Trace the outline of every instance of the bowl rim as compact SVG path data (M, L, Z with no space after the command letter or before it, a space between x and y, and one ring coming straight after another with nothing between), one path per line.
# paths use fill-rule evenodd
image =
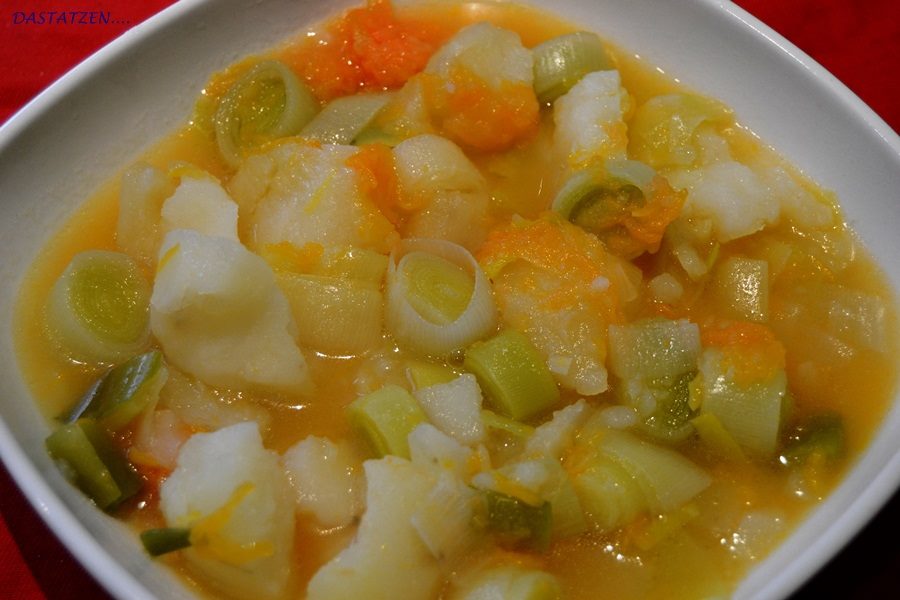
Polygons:
M0 458L14 481L35 511L71 554L99 584L116 598L149 599L154 597L127 568L104 548L49 485L13 435L0 414ZM895 452L857 496L817 538L816 546L805 550L800 557L793 557L793 569L777 571L760 588L763 597L784 597L796 591L843 548L900 488L900 452ZM215 0L179 0L152 17L130 29L82 61L18 110L0 128L0 150L10 145L51 107L63 100L86 80L122 58L123 54L133 46L178 22L197 7L211 4ZM811 78L823 92L840 101L843 107L869 131L875 134L893 155L896 164L900 167L900 136L878 115L844 84L800 49L741 7L728 0L691 0L697 4L740 27L752 30L757 43L775 49L786 67ZM849 466L842 482L830 495L847 484L876 440L884 434L884 424L878 426L859 459ZM777 554L777 548L752 568L741 581L741 586ZM780 547L827 502L819 502L791 531ZM535 3L528 0L517 1L550 10L549 2ZM890 408L883 418L888 420Z

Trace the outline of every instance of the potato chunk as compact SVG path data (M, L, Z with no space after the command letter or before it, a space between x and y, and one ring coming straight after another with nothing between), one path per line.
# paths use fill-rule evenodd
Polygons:
M224 238L207 236L188 230L175 230L165 237L160 253L159 268L151 300L151 330L162 346L168 360L180 369L213 386L241 389L256 388L278 392L299 393L306 391L310 383L305 359L290 333L294 327L287 301L277 286L274 275L263 259L253 254L238 243Z
M160 487L160 506L168 526L191 528L192 547L184 551L190 568L231 595L240 598L268 599L282 597L289 577L294 528L294 511L287 479L280 467L277 454L264 449L256 423L242 423L211 433L194 434L183 446L178 456L176 468Z

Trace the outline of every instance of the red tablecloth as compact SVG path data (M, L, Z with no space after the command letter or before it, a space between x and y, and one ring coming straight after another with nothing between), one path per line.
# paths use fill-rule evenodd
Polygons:
M886 120L896 131L900 131L900 4L896 0L737 0L739 4L763 20L829 69ZM6 0L0 10L0 123L5 119L70 68L109 41L173 2L169 0L93 0L77 3L60 0ZM0 467L0 597L21 600L104 598L108 597L54 538L15 487L5 470ZM799 593L798 597L880 598L894 595L900 586L900 554L896 540L900 502L897 496L879 516L833 563ZM65 24L39 24L28 16L34 11L80 11L76 14L68 13Z

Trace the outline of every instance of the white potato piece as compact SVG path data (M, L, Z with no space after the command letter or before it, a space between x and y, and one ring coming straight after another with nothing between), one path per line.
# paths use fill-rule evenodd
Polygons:
M726 242L758 232L766 226L777 222L781 209L778 199L769 192L760 177L746 165L732 161L711 164L692 171L673 172L669 177L674 188L687 188L688 194L681 218L692 218L696 220L710 219L713 226L713 235L720 242Z
M299 513L311 515L322 528L328 529L347 525L362 514L364 506L364 493L365 483L362 471L362 465L347 441L335 442L323 437L309 436L293 446L283 454L282 461L296 495L296 506Z
M483 242L487 234L489 198L485 180L479 171L456 144L445 138L429 134L424 134L405 140L394 148L395 166L401 193L408 205L414 208L403 235L410 237L441 239L454 242L473 252Z
M485 430L481 415L481 411L483 400L481 391L474 375L466 373L449 382L425 387L414 392L415 397L430 421L442 431L463 444L470 445L482 442L485 436Z
M265 261L236 242L224 238L208 236L189 230L175 230L165 237L160 253L160 265L151 299L151 331L160 343L168 360L178 368L213 386L240 389L257 388L279 392L298 393L308 391L310 380L305 359L290 333L294 327L287 301L277 285L272 271Z
M565 158L569 166L577 168L602 159L625 159L627 147L627 128L624 121L624 115L630 101L626 91L622 86L618 70L592 72L586 75L566 94L554 102L554 121L556 125L554 144L558 153Z
M211 175L184 176L175 191L164 203L161 210L161 227L163 234L179 229L192 229L209 236L216 236L238 241L237 221L238 217L238 207L220 184Z
M211 433L194 434L181 448L175 469L160 487L160 507L168 526L192 528L193 547L183 550L190 568L220 589L237 598L272 599L283 596L290 571L294 529L294 511L288 479L280 467L277 454L264 449L256 423L242 423Z
M589 415L589 408L584 398L579 400L562 409L555 411L551 419L537 427L527 440L522 455L528 458L551 458L560 459L573 443L576 432Z
M307 243L316 243L326 246L355 246L387 253L396 234L392 226L359 188L357 172L346 164L347 159L359 151L356 147L325 144L320 146L298 142L281 144L268 151L248 157L229 183L229 190L240 208L243 235L252 249L287 241L299 247Z
M353 543L320 569L308 584L307 600L344 600L354 598L370 600L426 600L436 597L440 583L440 571L438 564L410 521L424 498L428 497L435 483L434 475L408 461L394 456L388 456L382 459L365 461L364 466L367 487L366 510Z

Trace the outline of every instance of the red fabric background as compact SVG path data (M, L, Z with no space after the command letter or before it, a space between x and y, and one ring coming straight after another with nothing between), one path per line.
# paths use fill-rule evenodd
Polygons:
M740 0L736 2L778 31L826 67L871 106L896 131L900 131L900 4L896 0ZM4 0L0 13L0 122L4 122L16 110L84 58L117 36L170 4L172 0L90 0L84 3L59 0ZM0 466L0 597L21 600L108 598L101 588L85 573L47 529L16 488L5 469ZM900 586L900 552L896 540L900 500L897 496L868 528L832 563L798 594L796 598L875 598L892 596ZM24 17L15 13L73 10L107 12L109 23L43 25L23 23Z

